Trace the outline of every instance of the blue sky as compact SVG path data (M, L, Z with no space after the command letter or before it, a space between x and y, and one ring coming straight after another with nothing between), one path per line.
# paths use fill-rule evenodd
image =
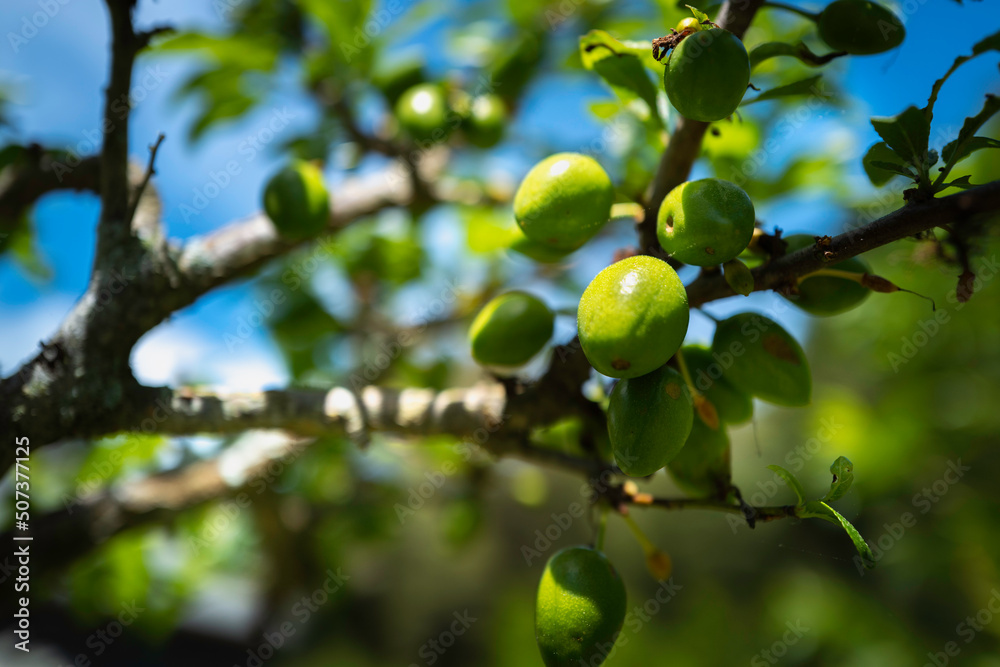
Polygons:
M168 135L158 157L158 188L164 204L164 219L171 237L182 238L214 229L257 210L262 183L283 159L273 147L315 121L314 107L295 90L293 72L274 100L238 123L213 131L195 146L184 140L196 108L190 103L178 104L171 96L195 64L179 58L142 58L136 66L136 103L130 128L133 158L145 161L147 146L160 131ZM88 146L98 124L108 61L108 29L105 9L99 0L66 0L37 32L24 28L46 3L35 0L7 0L1 4L0 84L13 98L10 112L14 127L2 140L36 141L53 146ZM994 1L966 2L964 8L946 0L911 0L901 6L917 10L904 15L908 36L901 49L881 56L846 59L844 86L856 100L845 114L834 111L813 116L781 150L788 155L822 144L841 147L844 160L855 164L849 184L861 190L869 187L860 169L860 155L876 138L866 118L897 113L910 104L923 104L933 81L977 40L1000 27L1000 9ZM42 284L25 275L10 259L0 257L0 367L5 375L51 333L84 288L91 263L98 206L95 196L60 193L44 198L34 215L42 255L55 272L51 280ZM257 333L235 355L226 351L223 339L252 308L253 292L245 283L217 291L145 337L133 356L136 373L146 382L173 382L193 377L244 389L283 383L285 375L266 336ZM552 86L534 86L512 133L527 138L545 136L550 145L567 150L587 144L601 129L586 110L588 101L609 95L595 78L580 76ZM937 107L934 128L958 129L963 118L979 110L984 90L1000 94L995 55L986 56L962 69L949 83ZM844 218L831 203L807 194L768 207L765 219L788 229L834 229ZM145 26L162 23L210 28L220 23L211 2L188 0L156 3L140 0L139 23ZM444 43L452 21L435 19L407 47L424 52L433 68L444 71L447 55L428 46ZM240 174L195 216L187 209L230 159L240 162ZM503 158L514 151L501 151L493 166L514 182L529 165ZM251 155L245 146L267 126L279 127L274 140ZM571 49L575 35L569 22L560 36ZM754 296L755 306L767 309L774 297ZM791 324L800 331L806 320L794 317ZM340 177L333 168L332 183ZM11 32L27 40L11 39Z

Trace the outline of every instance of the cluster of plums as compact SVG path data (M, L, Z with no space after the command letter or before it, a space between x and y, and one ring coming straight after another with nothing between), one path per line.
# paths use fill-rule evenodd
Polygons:
M730 493L730 445L725 426L746 423L753 415L753 398L785 406L805 406L811 399L811 376L807 360L798 342L774 320L748 311L719 322L710 347L684 344L690 314L685 288L674 269L661 259L641 254L618 261L598 273L581 296L577 317L579 342L590 364L601 374L618 379L607 403L608 434L615 461L623 474L644 478L664 468L678 486L691 495L725 497ZM621 630L627 600L622 580L606 556L596 549L581 546L564 549L549 559L539 584L536 605L536 638L545 664L552 667L601 663ZM514 198L514 215L522 234L515 248L541 261L555 261L585 244L608 222L615 194L611 180L597 161L583 154L561 153L542 160L527 173ZM754 205L739 186L714 177L682 183L666 196L659 209L656 230L660 245L670 257L685 264L706 267L737 263L752 290L752 276L738 258L755 259L748 249L755 227ZM749 81L749 59L741 41L728 31L687 18L676 31L687 33L671 54L664 71L664 85L671 103L684 117L714 122L730 116L741 102ZM553 334L555 314L542 300L521 290L494 297L478 314L470 329L471 354L479 363L498 370L524 365L543 349ZM820 36L833 49L854 54L878 53L899 45L904 34L899 20L881 5L863 0L836 0L816 17ZM853 308L868 296L869 290L857 281L830 275L807 277L787 299L813 315L831 315ZM788 253L813 245L814 236L801 234L785 237ZM857 258L829 267L842 272L867 273L868 267ZM879 24L895 27L883 34Z
M641 254L621 260L599 272L582 294L577 315L579 342L591 366L603 375L618 379L607 403L608 434L616 464L626 476L645 477L665 468L677 485L691 495L725 497L730 491L730 445L725 426L746 423L752 416L754 398L785 406L806 405L811 397L811 376L803 350L790 334L772 320L756 313L741 313L718 323L711 346L684 345L690 310L685 288L674 269L661 259ZM536 635L543 659L549 667L600 663L613 645L625 617L626 597L622 580L602 552L585 546L560 550L548 561L537 592ZM592 239L610 219L615 196L612 180L595 159L578 153L559 153L542 160L529 171L515 194L514 213L520 235L510 247L540 262L558 261ZM703 267L739 265L749 294L752 276L738 258L749 259L755 223L754 204L740 187L724 180L707 178L681 184L663 198L656 222L657 237L665 253L681 263ZM675 32L683 35L666 61L662 80L670 102L685 118L712 123L730 116L740 104L749 82L751 64L741 40L726 30L693 18L682 21ZM394 109L397 122L404 135L417 144L446 141L456 129L473 145L488 148L502 140L506 115L503 99L491 94L473 96L422 80L419 72L404 69L383 81L375 81ZM543 301L523 291L511 291L493 298L478 314L469 331L472 355L479 363L498 370L523 366L544 348L553 335L555 314ZM322 233L330 220L330 200L321 172L313 163L294 161L275 174L264 189L264 210L283 239L300 240ZM820 38L834 50L855 54L879 53L898 46L905 35L900 22L888 9L867 0L836 0L814 17ZM856 281L830 275L805 278L789 300L813 315L832 315L854 307L867 297L868 289ZM851 258L832 267L841 272L867 273L864 262ZM789 253L812 245L812 235L786 236Z

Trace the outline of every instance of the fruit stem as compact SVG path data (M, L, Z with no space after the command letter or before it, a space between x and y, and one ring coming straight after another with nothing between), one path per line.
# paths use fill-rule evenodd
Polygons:
M698 391L693 382L681 350L678 350L675 355L679 371L685 382L688 386L693 398L702 396L699 391Z
M599 509L599 515L595 538L595 550L603 552L604 542L606 532L607 516L607 510L604 506Z
M771 7L797 14L814 22L818 20L819 14L810 12L784 3L767 0L763 6L767 7Z
M632 218L636 220L641 220L645 214L645 210L642 205L634 202L626 202L622 203L616 203L611 206L610 219L621 218Z
M649 554L655 552L656 548L634 520L629 514L620 514L626 523L639 543L645 554Z

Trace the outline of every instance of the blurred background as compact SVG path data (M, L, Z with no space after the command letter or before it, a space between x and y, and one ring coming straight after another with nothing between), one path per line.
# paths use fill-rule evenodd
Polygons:
M329 188L383 171L389 159L363 151L315 92L322 81L343 95L364 132L393 137L393 82L439 81L472 93L490 80L511 114L503 140L489 151L454 142L445 178L485 190L498 204L389 209L267 267L258 277L217 290L147 334L132 353L133 372L142 383L206 386L234 391L365 382L392 386L465 387L485 376L470 358L465 336L470 318L488 297L510 287L527 288L561 311L554 343L573 338L578 295L617 250L637 244L631 222L621 219L560 265L538 264L510 250L510 196L531 165L557 150L591 154L608 170L623 199L643 192L665 141L648 108L620 98L580 62L578 38L596 27L620 39L651 40L689 13L670 0L613 2L280 0L142 2L136 16L141 28L167 23L179 31L139 58L133 83L131 153L138 164L159 132L165 133L154 181L171 238L200 235L259 210L263 182L292 155L324 161ZM958 271L924 243L904 241L865 256L877 273L938 303L904 293L872 295L861 307L834 318L811 318L770 292L711 303L704 310L716 318L751 308L785 324L807 347L815 384L813 405L796 410L757 405L755 423L733 430L734 481L753 504L782 504L793 498L765 467L776 462L796 472L814 497L824 494L832 461L843 454L855 463L855 485L836 507L867 537L879 564L861 571L845 533L824 522L779 521L749 529L716 512L635 510L637 522L674 560L673 586L663 587L646 572L640 547L620 520L610 516L606 551L626 580L632 610L610 665L1000 665L1000 492L994 481L1000 473L1000 289L995 285L1000 247L994 230L978 248L976 293L967 305L953 299ZM274 463L257 482L119 533L110 540L75 545L73 558L32 573L33 650L28 656L0 643L0 664L51 665L536 665L534 590L546 559L556 549L593 540L588 516L563 522L572 503L581 502L582 477L514 460L497 461L444 437L404 441L377 436L365 452L346 440L320 440ZM908 35L901 48L882 55L840 59L817 71L788 58L770 60L753 73L762 90L822 72L822 92L746 106L737 122L719 122L692 174L733 179L747 190L767 231L837 233L900 207L904 183L872 187L860 159L877 137L867 119L921 104L954 59L1000 26L995 2L898 2ZM86 155L96 153L109 43L106 9L96 0L70 0L36 20L44 2L13 0L0 6L6 42L0 49L0 145L37 143ZM6 240L0 260L0 372L10 374L51 334L87 286L100 201L91 193L57 192L42 198ZM39 449L32 456L33 515L58 511L89 495L203 461L273 446L274 434L249 433L235 438L124 435ZM940 148L999 86L996 54L987 54L957 71L937 103L930 145ZM810 22L767 8L758 14L745 43L801 40L823 53ZM1000 153L982 150L955 170L978 183L1000 177ZM540 443L569 452L579 449L579 426L566 422L536 435ZM386 367L376 359L402 330L417 334ZM713 320L694 312L689 339L708 343ZM670 497L680 493L662 473L643 488ZM13 595L11 570L1 569L4 597ZM240 169L222 186L218 175L234 160ZM268 309L267 295L279 288L288 298ZM0 527L11 526L11 505L2 503ZM0 484L4 498L13 495L10 474ZM657 111L672 122L661 91ZM529 376L545 367L544 357L524 371Z

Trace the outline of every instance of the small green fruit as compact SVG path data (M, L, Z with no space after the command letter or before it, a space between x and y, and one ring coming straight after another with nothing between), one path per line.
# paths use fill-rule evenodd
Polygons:
M466 139L473 145L482 148L489 148L495 146L503 137L506 114L505 105L499 96L491 94L475 97L471 102L468 115L464 120L463 128Z
M620 378L631 378L646 374L664 365L682 344L688 327L689 313L686 291L675 271L664 261L644 255L624 259L606 268L597 275L583 293L578 310L578 334L583 351L593 367L604 375Z
M817 316L829 316L841 313L860 305L870 294L871 290L857 282L847 279L828 276L816 276L807 278L798 284L799 294L785 297L792 303L804 311ZM861 258L850 258L831 265L827 268L859 274L870 273L870 268ZM797 234L783 238L788 244L786 252L790 253L815 244L814 236L803 234Z
M326 228L330 217L330 201L329 194L324 184L322 172L313 164L302 161L294 161L274 175L266 185L263 196L264 210L281 236L294 240L306 238L319 234Z
M731 481L730 442L724 426L713 429L696 417L693 422L688 440L678 454L667 465L668 474L678 487L692 496L709 496L724 497L730 489Z
M670 55L664 71L664 84L669 100L681 115L694 120L709 122L723 119L732 114L743 99L750 77L749 57L743 44L733 33L721 28L713 28L700 30L683 39Z
M811 401L811 376L808 362L801 347L795 339L777 323L761 315L749 312L736 315L718 324L712 343L712 353L720 358L731 359L731 363L724 376L735 388L745 393L779 405L792 406L805 406Z
M562 250L576 250L594 236L609 219L614 197L613 185L605 171L592 157L574 153L559 153L542 160L529 171L517 190L514 201L514 216L525 235L531 240Z
M547 563L538 587L535 619L536 639L544 664L548 667L577 667L581 664L596 666L602 664L622 628L626 611L626 591L621 578L603 553L587 547L571 547L557 552Z
M678 33L684 32L685 30L696 31L700 30L702 26L698 19L692 16L680 20L674 30Z
M395 109L399 124L414 140L425 142L443 142L448 138L453 128L449 118L450 113L445 94L440 86L432 83L422 83L407 89L398 99Z
M895 48L901 44L905 37L905 30L899 18L887 8L877 3L866 0L835 0L822 11L817 21L819 34L823 41L834 50L856 55L865 55L881 53Z
M748 195L737 185L714 177L699 180L686 182L676 187L664 198L657 217L657 233L661 246L676 259L682 262L699 266L711 266L725 263L738 256L748 245L753 235L755 220L754 206Z
M724 375L725 367L722 362L728 358L716 359L708 348L698 345L683 346L681 351L694 387L715 407L718 416L723 422L734 425L742 424L750 420L753 414L753 402L750 396L738 390L727 381Z
M622 472L633 477L643 477L654 473L664 467L683 447L689 434L693 418L693 404L690 392L681 375L667 366L663 367L640 377L621 380L612 392L608 409L608 429L615 460Z
M554 313L539 299L525 292L513 291L497 296L486 304L473 321L469 331L469 336L473 358L482 365L507 367L523 365L542 349L552 336L554 325Z

